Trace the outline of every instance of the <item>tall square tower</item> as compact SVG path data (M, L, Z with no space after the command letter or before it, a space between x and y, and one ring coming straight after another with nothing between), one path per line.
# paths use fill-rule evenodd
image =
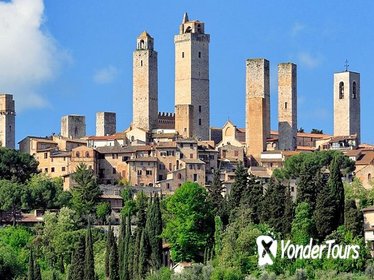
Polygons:
M157 53L154 49L154 39L146 32L142 32L137 39L137 47L133 54L133 126L149 131L157 128L158 120L158 76Z
M270 135L270 91L269 68L269 61L261 58L259 59L248 59L246 62L246 138L247 152L256 158L258 158L262 152L266 150L266 140Z
M357 134L358 143L360 143L361 134L360 125L360 74L355 72L346 71L344 72L339 72L334 74L334 136L349 136L355 134Z
M279 150L295 150L297 146L297 66L292 63L282 63L278 65L278 119L279 141Z
M116 133L116 113L112 112L97 112L96 115L96 136L104 136L111 135L115 133Z
M67 115L62 117L61 122L61 136L72 139L77 139L86 136L86 127L85 116L75 115Z
M204 23L196 20L189 20L187 14L185 14L180 28L179 34L174 36L175 50L175 107L180 109L180 105L192 105L192 114L189 114L192 124L190 125L182 124L178 124L178 120L184 119L178 116L178 112L186 112L190 110L176 110L176 129L188 127L192 129L191 136L204 140L209 140L210 115L209 94L209 50L210 34L205 34ZM184 135L185 131L178 131L180 135Z
M4 147L14 149L15 147L15 103L13 99L13 95L7 94L0 94L0 147Z

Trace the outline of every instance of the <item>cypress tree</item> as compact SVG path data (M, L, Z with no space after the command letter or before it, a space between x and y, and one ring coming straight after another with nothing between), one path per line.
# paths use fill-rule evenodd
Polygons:
M256 181L256 177L252 175L248 175L250 176L247 176L247 184L242 194L241 203L244 208L246 208L251 209L250 220L254 223L258 224L262 215L262 206L261 208L263 197L263 185L259 182Z
M52 276L51 280L58 280L58 278L57 274L55 270L53 270L52 275Z
M35 279L34 262L34 258L32 249L30 249L29 259L28 268L28 280L33 280Z
M349 200L345 202L344 219L344 223L345 229L351 232L353 236L362 236L363 232L363 217L362 212L357 209L357 206L354 200Z
M35 277L34 275L34 280L42 280L41 274L40 267L36 260L35 261L34 269Z
M141 235L139 252L138 271L138 275L139 279L144 279L147 271L147 265L146 246L145 233L146 232L142 231Z
M117 244L114 236L110 253L109 272L109 279L112 280L119 280L119 273L118 254Z
M130 280L130 274L132 274L132 271L129 271L129 259L132 258L132 252L130 251L131 233L131 218L129 214L127 217L126 230L125 235L123 239L123 262L119 265L123 266L122 274L121 276L121 280Z
M88 228L86 233L85 256L85 274L84 272L85 278L86 280L90 280L94 279L95 275L94 266L94 261L93 242L92 237L91 226L89 222Z
M284 215L282 218L282 231L283 237L291 232L291 225L293 220L294 214L294 203L293 203L291 195L289 185L287 188L286 186L285 200L285 204Z
M229 200L229 210L231 211L240 205L240 200L241 202L242 195L247 187L247 183L248 175L247 169L245 168L241 162L240 162L235 172L235 181L232 186L230 193Z
M162 260L162 238L160 237L162 233L162 220L161 213L159 197L156 194L155 196L150 204L147 212L146 229L146 235L147 241L149 245L149 252L145 251L147 253L149 253L149 260L150 268L154 271L158 270L161 266Z
M64 260L63 256L62 254L59 258L59 269L62 274L65 273Z
M314 162L310 161L306 161L302 163L300 172L297 184L297 203L303 202L307 202L310 206L312 211L314 211L318 194L323 188L322 176L318 166Z
M136 236L134 244L134 248L133 253L134 251L133 264L133 275L134 279L139 279L139 260L140 244L142 232L142 230L141 228L137 228L136 231Z
M328 184L331 189L331 190L335 197L336 203L336 208L335 217L337 222L336 227L336 228L340 225L344 224L344 187L342 181L342 175L340 169L340 165L336 155L331 163L330 168L330 175L329 177Z
M110 258L110 254L114 237L110 222L109 223L107 235L106 249L105 256L105 275L108 279L109 275L110 268L109 266Z
M213 210L213 214L216 215L222 216L224 214L223 211L223 207L224 199L222 195L223 188L221 179L220 178L220 168L218 168L214 170L212 183L207 187L208 191L209 194L208 199L212 206Z
M219 255L222 249L222 240L223 226L221 218L218 216L216 216L215 219L215 230L214 237L215 247L214 245L215 251L215 255ZM205 261L206 259L206 255L204 259ZM206 253L205 251L204 253Z
M120 279L123 279L124 271L123 272L124 265L123 267L124 259L124 250L125 252L124 245L125 231L126 226L125 217L122 213L121 218L120 229L119 233L118 242L118 250L119 268L119 273Z
M71 266L71 270L69 274L72 280L73 279L84 279L85 263L85 238L84 236L80 236L76 249L74 253L72 262Z

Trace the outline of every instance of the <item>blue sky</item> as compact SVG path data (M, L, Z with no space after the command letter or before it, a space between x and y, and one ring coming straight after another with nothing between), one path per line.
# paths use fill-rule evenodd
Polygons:
M374 99L369 83L373 81L374 49L373 31L374 27L374 1L265 1L177 1L173 0L151 1L97 0L64 1L44 0L0 1L0 91L14 93L17 104L17 141L28 135L44 136L60 132L60 116L68 114L82 114L86 116L88 134L93 135L95 130L95 112L100 111L113 111L117 113L117 130L123 130L130 124L132 113L132 54L136 45L136 37L146 29L155 39L155 48L158 52L159 72L159 111L173 112L174 103L174 51L173 36L177 33L184 11L188 12L190 19L196 19L206 22L206 32L211 35L210 53L211 126L221 127L229 117L238 127L244 127L245 62L246 58L263 57L271 62L271 121L273 129L277 129L277 64L283 62L295 62L298 66L298 126L308 131L315 127L332 134L332 103L333 73L344 69L345 60L349 59L350 69L361 73L362 142L374 143L373 116Z

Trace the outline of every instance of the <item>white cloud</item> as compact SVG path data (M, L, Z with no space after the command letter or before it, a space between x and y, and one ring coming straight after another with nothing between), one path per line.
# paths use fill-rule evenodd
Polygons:
M116 67L110 65L97 71L96 72L93 77L93 79L96 83L101 84L107 84L113 82L116 77L117 77L118 73L118 71Z
M291 36L295 37L296 36L302 31L305 29L305 25L303 25L303 24L299 22L295 22L292 27L291 30Z
M40 85L54 78L62 61L69 56L58 48L55 40L46 31L42 29L44 18L44 4L43 0L13 0L9 2L0 2L0 92L5 92L12 93L15 97L17 111L27 108L38 108L47 106L48 102L38 91Z
M313 69L317 67L321 64L322 60L321 56L319 55L312 55L311 53L307 52L300 52L297 57L300 63L301 64L306 67L310 69Z

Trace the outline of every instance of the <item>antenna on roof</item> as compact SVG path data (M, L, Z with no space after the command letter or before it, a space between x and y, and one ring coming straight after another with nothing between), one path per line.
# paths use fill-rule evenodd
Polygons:
M349 66L348 62L349 62L346 58L345 62L345 66L344 64L345 70L347 73Z

